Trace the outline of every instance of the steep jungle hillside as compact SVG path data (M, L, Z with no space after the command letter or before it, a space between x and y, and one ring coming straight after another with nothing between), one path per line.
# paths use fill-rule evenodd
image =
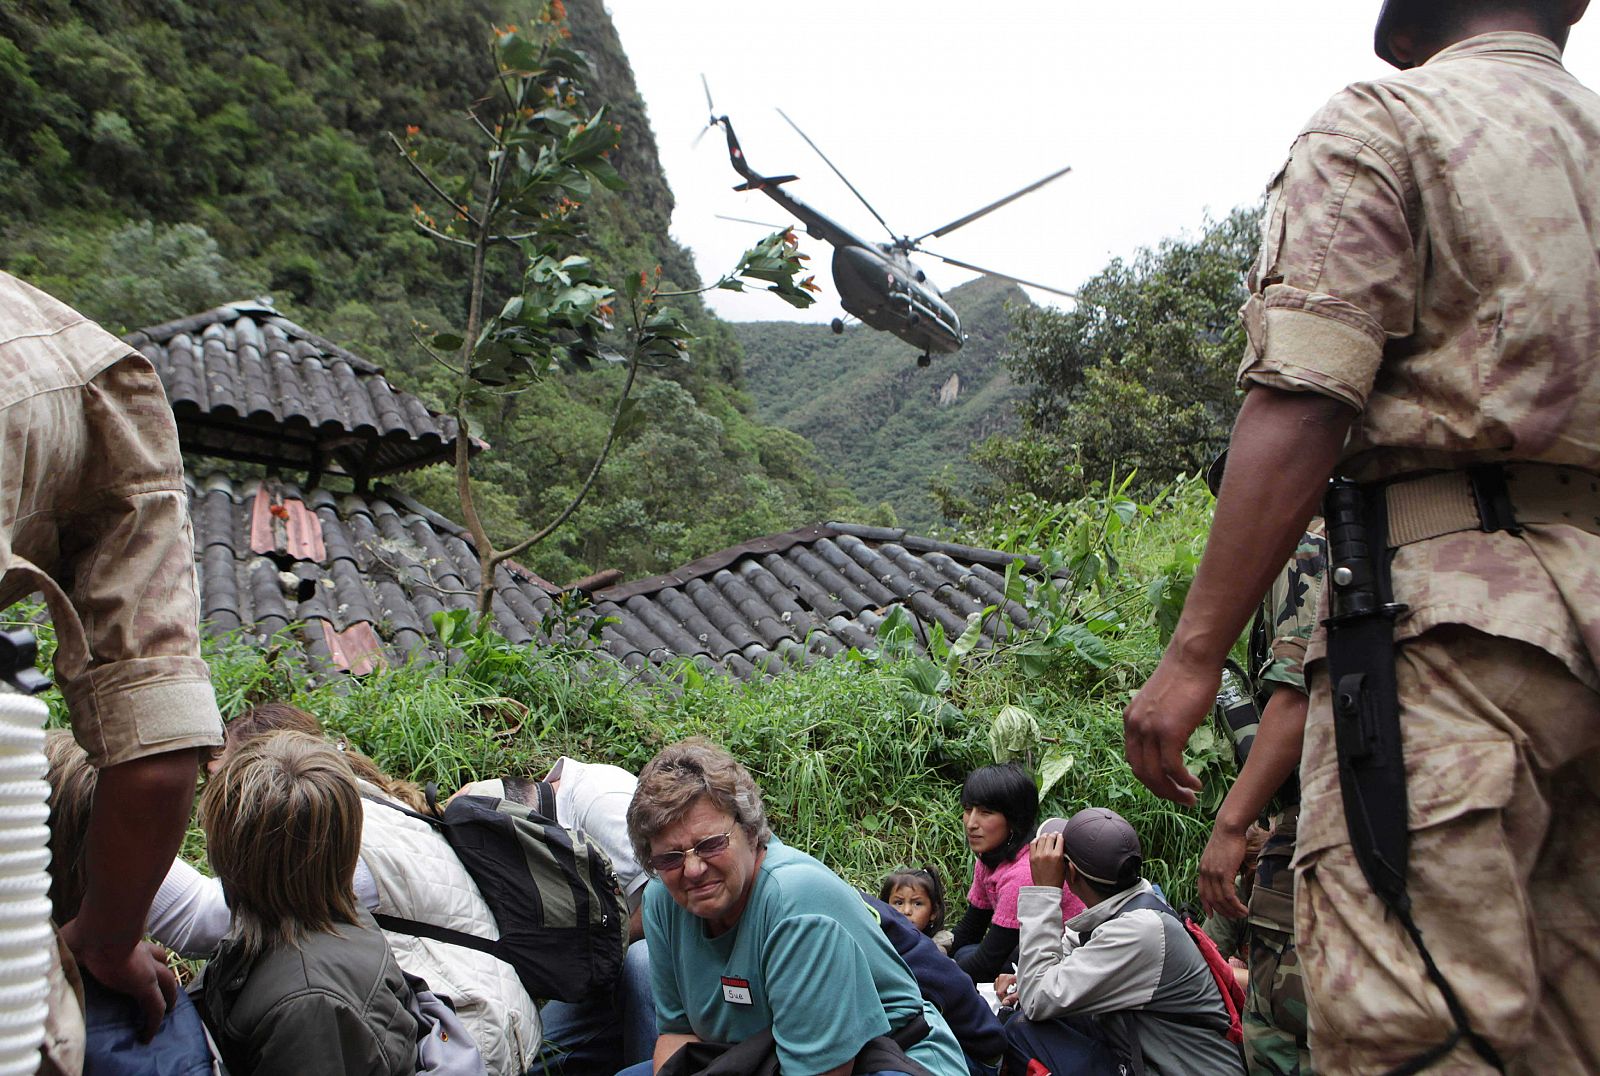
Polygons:
M760 419L807 437L848 482L853 493L866 505L889 505L902 526L927 528L941 522L929 490L929 481L947 471L960 483L977 473L967 451L987 437L1016 430L1015 403L1024 395L999 359L1010 320L1006 304L1028 304L1025 294L1013 284L987 277L951 290L946 296L961 318L968 340L956 355L935 356L929 368L918 368L915 351L891 335L854 325L838 337L822 326L777 322L737 323L733 329L745 352L745 374Z
M410 215L425 194L387 139L411 126L454 145L464 162L474 138L464 111L489 86L489 28L535 17L545 6L532 0L354 0L330 5L274 0L13 0L0 9L0 266L48 289L116 329L149 324L242 297L269 294L288 317L383 364L395 381L441 404L443 378L411 341L412 322L458 326L465 303L465 260L415 232ZM633 574L658 570L755 534L792 527L849 509L851 496L820 477L817 456L799 436L760 425L742 388L740 348L727 327L692 300L693 363L654 372L639 389L638 419L606 467L590 501L569 526L526 558L536 570L560 580L612 565ZM494 449L483 457L481 506L495 535L507 538L548 521L579 485L605 435L617 372L553 377L475 419ZM642 101L601 0L567 0L572 40L594 63L588 103L609 105L624 131L612 161L630 185L622 194L597 194L580 211L591 254L613 277L659 267L667 286L697 286L692 260L666 233L672 205ZM457 515L447 472L437 468L411 480L414 491L447 515Z

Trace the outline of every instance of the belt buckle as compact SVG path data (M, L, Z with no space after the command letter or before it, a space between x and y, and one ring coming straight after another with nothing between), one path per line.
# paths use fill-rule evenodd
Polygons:
M1509 492L1505 468L1499 464L1485 464L1469 467L1466 472L1479 516L1481 529L1485 532L1505 531L1513 535L1521 535L1522 529L1518 522Z

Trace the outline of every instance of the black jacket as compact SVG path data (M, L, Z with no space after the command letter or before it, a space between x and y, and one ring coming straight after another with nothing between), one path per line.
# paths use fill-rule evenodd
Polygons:
M297 947L278 947L247 959L236 941L227 940L207 967L199 997L201 1011L232 1076L415 1076L418 1041L423 1030L410 1011L411 993L382 933L364 909L357 924L339 924L337 932L311 935Z

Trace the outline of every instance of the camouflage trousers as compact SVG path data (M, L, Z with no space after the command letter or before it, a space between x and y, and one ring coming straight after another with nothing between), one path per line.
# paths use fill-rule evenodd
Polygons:
M1475 1029L1489 1040L1513 1073L1600 1073L1600 830L1600 695L1579 682L1562 663L1534 646L1446 625L1401 644L1397 652L1411 843L1408 885L1417 923L1437 964L1461 1000ZM1312 1054L1322 1072L1377 1073L1398 1065L1447 1039L1453 1024L1406 933L1371 894L1351 851L1340 798L1325 665L1314 669L1302 770L1303 792L1297 861L1296 926L1308 997ZM1477 1074L1491 1069L1464 1043L1429 1071Z
M1252 1076L1313 1076L1307 1044L1307 1012L1304 985L1295 944L1293 913L1294 877L1289 864L1295 848L1298 808L1291 808L1281 816L1258 859L1256 878L1249 902L1249 985L1242 1020L1247 1067Z

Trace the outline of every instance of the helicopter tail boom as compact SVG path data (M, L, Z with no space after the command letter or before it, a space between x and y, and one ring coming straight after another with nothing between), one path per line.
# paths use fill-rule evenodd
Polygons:
M746 182L738 185L731 189L738 191L759 190L779 186L799 178L794 175L789 175L774 177L751 175Z

